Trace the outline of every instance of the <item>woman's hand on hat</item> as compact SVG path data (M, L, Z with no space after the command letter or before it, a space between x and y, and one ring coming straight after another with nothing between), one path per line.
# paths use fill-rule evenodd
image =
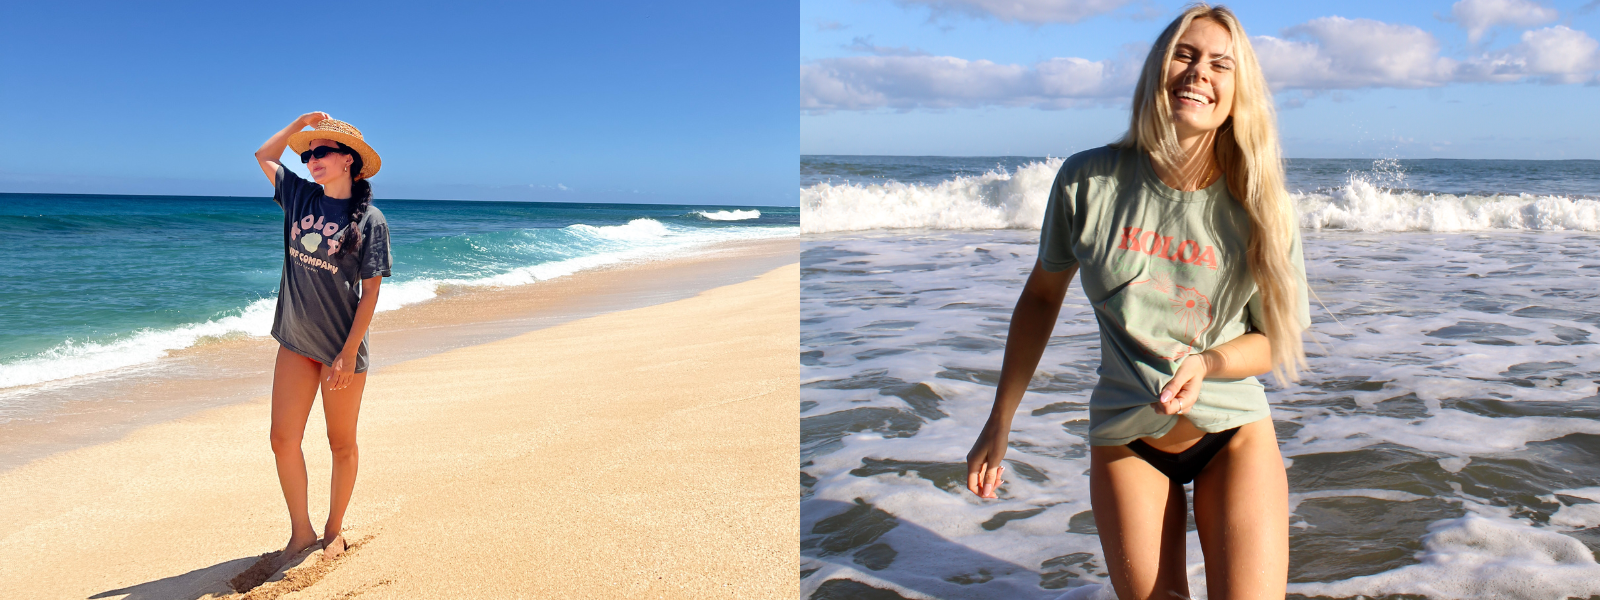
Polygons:
M1204 378L1209 374L1210 365L1204 354L1196 353L1188 356L1182 361L1173 377L1162 390L1157 402L1151 404L1158 414L1169 415L1185 414L1196 403Z
M330 117L327 113L319 111L314 111L300 116L299 121L305 126L313 126L325 119L330 118Z

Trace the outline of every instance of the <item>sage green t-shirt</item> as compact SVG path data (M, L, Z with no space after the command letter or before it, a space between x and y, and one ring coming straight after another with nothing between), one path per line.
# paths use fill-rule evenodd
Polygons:
M1152 404L1185 357L1216 347L1261 326L1261 299L1247 265L1246 252L1252 230L1246 210L1229 194L1224 177L1202 191L1180 192L1159 181L1144 151L1107 146L1073 155L1063 165L1053 185L1041 231L1040 259L1045 270L1058 271L1077 265L1082 288L1093 307L1099 325L1102 357L1098 381L1090 397L1090 444L1123 445L1140 437L1165 435L1177 422L1178 416L1157 414ZM1205 379L1197 403L1184 415L1202 431L1218 432L1270 417L1263 386L1255 377L1239 379ZM1292 245L1292 262L1299 276L1301 326L1310 326L1301 245L1298 230Z

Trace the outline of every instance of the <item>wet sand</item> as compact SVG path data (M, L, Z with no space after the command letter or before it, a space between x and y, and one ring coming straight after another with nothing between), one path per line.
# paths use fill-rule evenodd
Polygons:
M249 593L249 597L798 597L798 508L794 501L794 465L798 463L798 266L791 258L753 280L722 286L684 299L545 326L531 332L482 341L556 316L449 299L394 313L387 335L403 346L405 335L433 344L435 348L473 343L377 368L368 383L360 430L362 469L345 527L354 546L336 562L313 557ZM287 519L267 443L268 399L262 396L130 430L123 438L61 451L0 473L0 589L10 598L197 598L238 597L227 582L287 540ZM682 282L695 267L619 273L546 299L604 313L608 301L622 306L656 298L663 281ZM314 524L325 518L329 465L320 411L314 410L305 435ZM739 279L736 268L701 263L701 280ZM444 327L435 319L460 318L465 305L483 309L463 322L503 324ZM576 289L609 290L610 300L578 296ZM533 286L501 293L553 293Z

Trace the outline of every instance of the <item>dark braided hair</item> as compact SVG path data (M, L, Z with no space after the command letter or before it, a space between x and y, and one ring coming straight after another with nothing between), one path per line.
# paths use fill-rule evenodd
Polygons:
M363 168L363 160L359 153L345 144L336 142L342 151L353 158L351 170L353 180L352 185L351 209L349 224L341 235L339 249L334 255L341 256L352 251L362 243L360 224L371 204L372 194L370 183L359 176Z

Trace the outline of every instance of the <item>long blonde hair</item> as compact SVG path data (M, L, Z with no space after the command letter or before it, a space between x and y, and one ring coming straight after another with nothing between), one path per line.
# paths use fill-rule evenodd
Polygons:
M1270 342L1272 372L1279 382L1298 380L1299 369L1306 366L1297 308L1299 279L1290 257L1297 222L1286 188L1274 106L1261 68L1245 30L1228 8L1197 3L1191 5L1162 32L1147 57L1135 90L1129 131L1115 146L1141 149L1164 166L1175 167L1184 159L1171 118L1172 108L1166 89L1167 68L1174 54L1176 42L1195 19L1208 19L1226 28L1232 39L1234 65L1234 94L1230 116L1217 130L1214 155L1232 196L1244 206L1253 228L1246 254L1250 272L1262 296L1264 333Z

